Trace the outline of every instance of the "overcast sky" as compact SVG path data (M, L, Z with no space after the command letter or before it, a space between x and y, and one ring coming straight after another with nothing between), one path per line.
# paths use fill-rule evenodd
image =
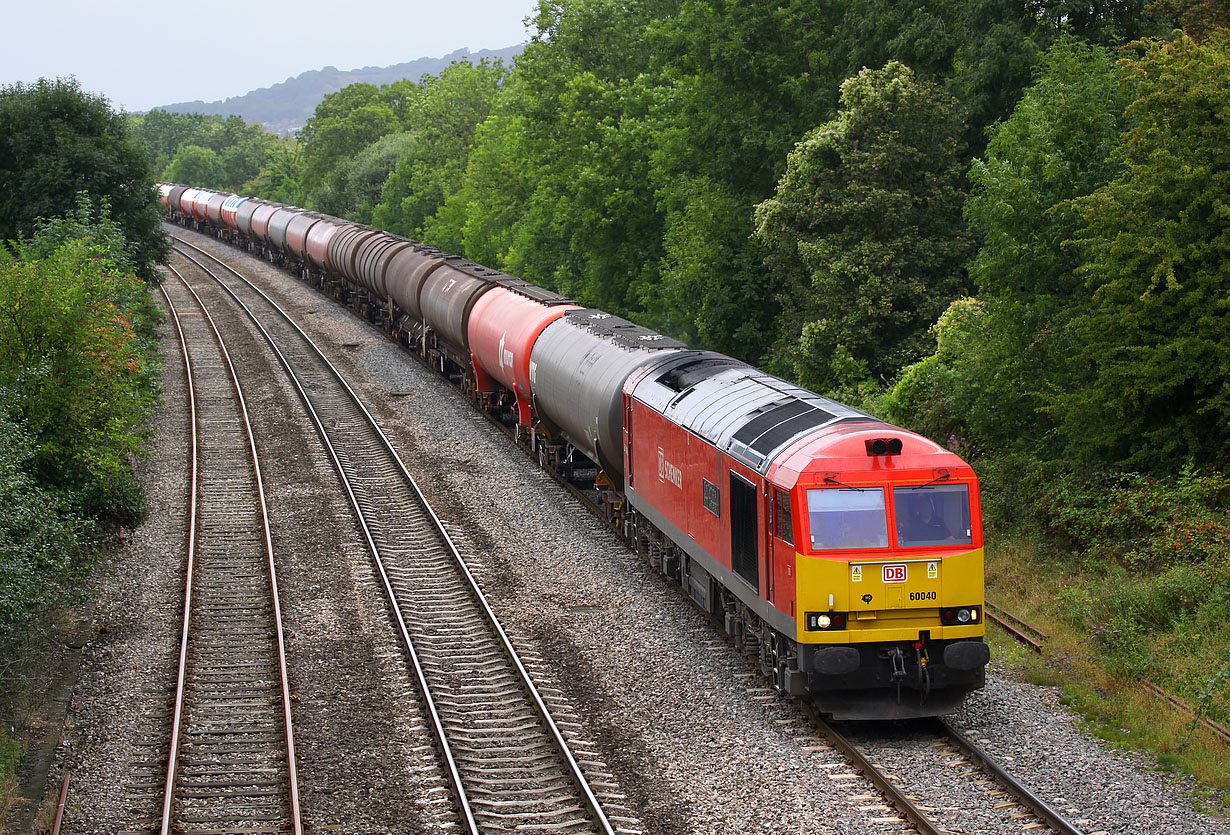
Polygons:
M0 48L0 85L74 75L84 90L109 97L114 108L133 112L182 101L215 101L271 85L308 70L334 66L341 70L397 64L422 57L440 57L461 49L499 49L525 42L530 36L522 21L536 8L535 0L342 0L173 2L169 0L17 0L5 3L3 44Z

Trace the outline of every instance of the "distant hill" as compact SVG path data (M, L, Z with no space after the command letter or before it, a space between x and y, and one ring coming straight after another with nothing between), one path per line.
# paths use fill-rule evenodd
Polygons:
M354 83L387 84L407 78L417 81L425 74L438 75L452 63L467 58L476 63L484 58L501 58L508 65L523 51L524 45L497 50L482 50L473 54L463 48L441 58L423 58L383 68L373 67L344 71L331 66L306 72L270 87L257 89L246 94L208 103L201 101L178 103L153 108L175 113L197 113L240 116L247 122L259 122L268 130L285 135L302 128L324 96Z

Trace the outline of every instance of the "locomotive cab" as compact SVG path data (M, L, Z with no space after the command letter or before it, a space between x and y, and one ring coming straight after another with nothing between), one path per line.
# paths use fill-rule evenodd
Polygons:
M775 490L774 559L795 558L798 666L821 710L838 718L933 715L954 710L966 693L982 686L989 653L983 639L983 549L978 484L973 471L957 456L925 438L878 422L848 422L802 439L778 455L767 475Z

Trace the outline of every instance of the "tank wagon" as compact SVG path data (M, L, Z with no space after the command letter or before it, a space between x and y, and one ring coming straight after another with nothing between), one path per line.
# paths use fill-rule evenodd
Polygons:
M455 384L482 410L512 429L516 441L585 496L637 552L715 620L781 690L811 699L819 711L838 719L903 718L951 713L968 693L982 686L989 652L983 638L983 541L977 477L964 460L930 440L717 353L696 350L641 326L424 244L343 220L253 198L163 183L159 197L172 221L206 231L278 263L380 327Z

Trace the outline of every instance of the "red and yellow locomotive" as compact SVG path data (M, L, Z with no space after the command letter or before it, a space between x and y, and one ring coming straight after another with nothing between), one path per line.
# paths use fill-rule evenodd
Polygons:
M667 568L700 606L723 619L730 634L760 655L762 664L780 687L795 694L811 693L820 709L840 719L906 717L950 712L967 692L982 686L989 654L982 640L983 553L977 479L966 463L937 444L720 355L690 353L637 372L625 383L625 482L629 504L674 544Z

